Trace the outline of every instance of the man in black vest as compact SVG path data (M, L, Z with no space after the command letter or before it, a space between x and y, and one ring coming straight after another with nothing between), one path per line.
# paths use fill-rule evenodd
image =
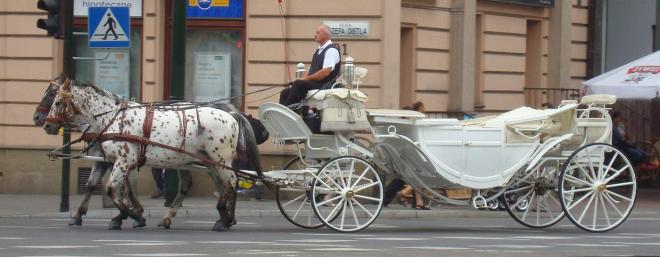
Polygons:
M320 45L313 55L312 62L308 74L292 82L290 87L282 91L280 97L279 103L287 106L301 101L305 96L309 90L320 89L326 84L336 79L340 71L340 57L339 52L330 39L330 30L328 26L324 25L319 25L315 32L314 40Z

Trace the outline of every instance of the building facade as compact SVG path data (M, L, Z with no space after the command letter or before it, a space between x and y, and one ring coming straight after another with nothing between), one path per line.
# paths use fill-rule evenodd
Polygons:
M542 94L525 94L535 88L578 89L580 82L587 78L590 5L589 0L496 0L342 0L328 1L306 0L238 0L210 1L214 8L232 7L230 11L206 14L198 9L202 1L188 0L185 49L172 49L172 1L153 0L121 1L132 3L131 48L120 50L88 49L85 35L76 37L76 55L97 58L110 56L102 61L76 61L76 79L94 81L100 86L141 102L169 99L173 87L183 89L185 99L203 101L240 95L277 85L282 87L230 100L245 111L256 115L259 103L278 100L277 91L282 90L300 61L309 66L316 45L312 35L317 24L328 23L333 29L344 26L356 28L354 35L337 36L332 40L342 45L342 57L351 56L369 72L361 88L369 97L368 108L398 108L418 100L423 101L431 114L440 116L450 113L490 114L547 101ZM37 10L35 1L18 1L0 0L0 193L56 193L59 188L59 162L48 162L45 153L61 145L61 136L50 136L32 123L32 114L48 83L62 71L63 41L49 38L33 24L46 13ZM267 157L265 168L277 167L291 149L266 143L261 148ZM74 0L81 6L74 21L75 31L88 31L83 9L94 0ZM74 160L71 179L71 190L75 193L77 168L91 166L88 162ZM153 187L149 172L140 172L140 187L148 194ZM169 85L171 74L185 74L185 85ZM173 51L185 51L185 63L171 63ZM208 186L195 188L192 194L209 194ZM196 185L207 183L201 178L195 180ZM229 76L212 76L215 71Z

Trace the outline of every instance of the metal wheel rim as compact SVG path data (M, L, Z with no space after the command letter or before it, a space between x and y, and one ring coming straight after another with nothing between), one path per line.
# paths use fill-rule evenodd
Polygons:
M565 215L562 208L558 191L555 185L553 178L557 178L560 172L558 165L543 165L534 168L521 178L513 178L511 182L507 185L507 189L500 198L500 200L511 217L522 225L533 228L544 228L549 227L559 222Z
M634 207L636 196L637 185L634 170L629 161L621 151L610 145L602 143L596 143L583 146L575 151L564 165L560 179L559 187L561 196L562 207L573 224L586 231L595 232L604 232L614 229L625 221Z
M374 222L382 209L383 201L383 187L379 175L371 164L360 158L349 156L335 158L326 164L319 170L318 177L312 183L311 195L329 195L323 198L317 197L312 198L312 207L317 216L327 227L340 232L355 232L364 229ZM351 176L344 176L344 172L337 172L337 170L350 171ZM372 196L370 190L376 190L376 196ZM332 175L339 174L339 176Z
M306 190L284 189L278 186L276 189L276 202L278 208L286 220L299 227L307 229L315 229L324 226L324 223L320 221L313 210L309 197L310 193ZM300 157L295 157L287 162L282 169L287 170L291 169L293 165L300 161ZM292 199L283 199L283 191L296 192ZM293 169L305 168L300 166Z

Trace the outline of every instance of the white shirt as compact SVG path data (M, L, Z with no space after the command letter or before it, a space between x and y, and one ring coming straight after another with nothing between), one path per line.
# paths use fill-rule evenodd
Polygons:
M331 68L331 71L333 71L336 64L340 62L340 56L338 50L334 48L331 48L326 51L324 58L322 69L325 68ZM324 49L332 44L332 40L328 40L326 43L321 46L319 46L317 50L317 54L320 54Z

